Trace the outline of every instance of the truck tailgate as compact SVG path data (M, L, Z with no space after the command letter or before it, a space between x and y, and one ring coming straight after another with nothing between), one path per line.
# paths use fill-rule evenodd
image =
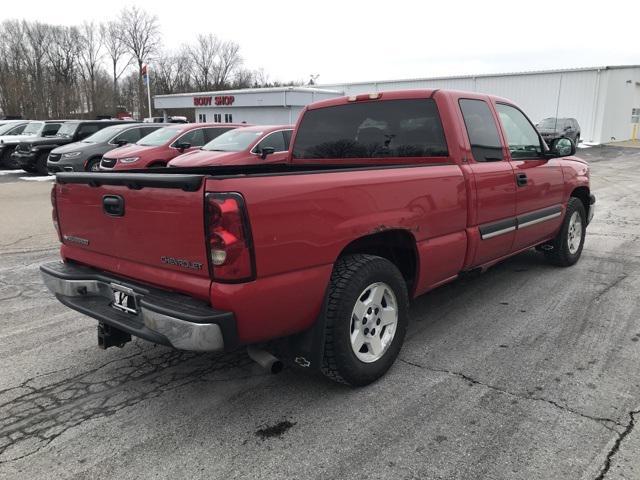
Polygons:
M130 266L140 265L140 272L165 272L169 278L173 272L209 280L204 220L204 183L201 176L191 175L128 174L102 173L89 174L79 173L57 174L57 182L54 187L59 226L64 245L63 250L65 256L89 263L105 263L105 256L126 264ZM86 261L93 255L98 262ZM137 277L141 280L147 280L143 274Z

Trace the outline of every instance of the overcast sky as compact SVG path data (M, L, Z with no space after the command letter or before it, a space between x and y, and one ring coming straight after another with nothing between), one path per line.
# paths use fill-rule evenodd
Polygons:
M158 16L166 49L174 48L194 38L197 33L212 32L222 38L239 42L246 67L264 69L272 80L308 80L310 74L319 74L319 83L391 79L626 64L640 64L640 4L635 1L580 2L564 1L468 1L443 0L438 2L393 0L377 3L369 1L267 1L117 0L103 1L81 0L30 0L26 2L1 2L0 19L21 18L66 25L114 18L123 6L135 4Z

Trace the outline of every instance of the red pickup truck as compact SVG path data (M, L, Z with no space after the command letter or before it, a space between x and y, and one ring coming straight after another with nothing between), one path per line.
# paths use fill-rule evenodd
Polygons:
M588 163L573 156L576 146L568 139L557 139L549 148L524 113L508 100L474 93L440 90L416 90L359 95L315 103L305 109L296 126L287 163L193 168L173 168L125 173L58 173L52 192L53 217L62 245L62 261L41 266L45 283L63 304L97 319L101 346L122 345L133 335L184 350L219 351L257 344L275 345L282 359L301 369L320 371L332 379L353 385L365 385L382 376L398 356L407 329L409 300L472 270L480 270L534 246L560 267L573 265L581 255L587 225L593 216L595 199L590 189Z

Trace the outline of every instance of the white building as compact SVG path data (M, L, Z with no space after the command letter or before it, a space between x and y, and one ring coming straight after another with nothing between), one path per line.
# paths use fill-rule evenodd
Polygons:
M630 139L640 111L640 65L632 65L500 74L495 74L332 84L310 88L298 87L273 88L155 96L155 107L171 113L170 108L195 108L195 121L228 121L261 124L281 124L294 123L303 106L314 101L345 95L393 90L431 88L464 90L492 94L508 98L517 103L536 122L547 117L571 117L577 119L581 127L581 137L583 141L597 143ZM232 97L234 101L222 100L226 97Z
M294 124L299 114L306 105L317 101L336 97L343 94L339 91L331 91L318 88L292 87L280 87L276 88L258 88L212 92L204 92L164 95L155 95L154 100L154 108L163 110L168 115L172 114L171 109L194 109L194 118L196 122L237 123L261 124L265 125Z

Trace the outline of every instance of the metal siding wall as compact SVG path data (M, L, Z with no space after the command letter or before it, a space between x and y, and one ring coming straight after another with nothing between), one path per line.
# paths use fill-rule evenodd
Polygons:
M606 92L606 97L602 109L602 119L601 142L608 142L614 140L626 140L631 138L632 129L631 122L631 109L640 105L636 104L636 82L640 82L640 68L634 69L616 69L608 70L605 84Z
M556 106L558 106L558 117L572 117L577 119L581 126L583 140L599 141L599 136L595 129L593 110L596 90L596 70L591 71L563 72L540 74L530 74L439 79L383 82L350 85L346 84L322 85L323 88L343 89L347 95L390 90L433 88L463 90L491 94L510 99L523 109L535 124L543 118L556 116ZM561 99L558 105L558 93Z

